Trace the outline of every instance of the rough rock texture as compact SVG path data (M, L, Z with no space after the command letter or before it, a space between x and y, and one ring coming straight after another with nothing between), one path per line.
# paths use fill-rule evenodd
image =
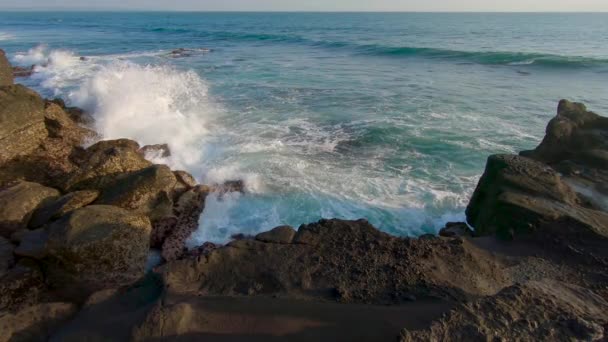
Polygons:
M166 158L171 156L171 151L168 145L169 144L158 144L156 145L147 145L142 147L139 151L141 154L149 158Z
M0 277L0 313L7 311L13 311L25 305L30 305L39 302L46 288L43 275L38 265L30 259L24 258L19 261L16 266L10 269L4 276Z
M463 304L444 318L432 324L431 328L421 331L410 332L406 330L402 332L402 341L567 341L602 341L608 338L607 326L608 322L608 302L588 289L553 281L546 280L541 282L533 281L523 285L516 285L502 290L498 295Z
M12 73L14 78L23 78L31 76L34 73L35 65L32 65L28 67L24 67L16 66L12 68Z
M0 135L0 165L17 156L27 154L32 151L47 137L47 133L44 122L44 104L42 98L35 92L21 85L1 86L0 89Z
M44 205L42 205L35 210L29 222L29 227L34 228L40 227L42 226L50 221L55 220L68 213L74 210L88 205L94 202L99 197L99 192L95 190L84 190L70 193L60 197Z
M42 303L23 308L17 312L11 313L0 313L0 341L46 341L57 328L63 324L76 313L77 308L74 304L68 303Z
M177 202L174 209L175 216L166 218L155 225L153 236L152 245L162 245L162 256L167 261L172 261L181 257L185 251L185 242L190 236L199 226L199 219L205 205L205 200L208 194L208 189L202 186L198 186L189 190L182 195Z
M171 198L171 194L177 182L176 178L170 169L164 165L154 165L134 172L125 174L118 177L113 183L107 184L96 203L103 204L112 205L142 213L148 216L153 221L172 215L173 202Z
M499 271L500 263L462 239L427 241L397 238L381 232L365 221L322 220L318 223L300 227L292 244L266 243L254 240L243 240L235 241L197 260L180 260L161 267L166 285L175 293L197 293L201 295L252 295L269 294L290 295L338 300L345 302L384 303L404 302L419 297L462 298L470 294L493 294L509 281Z
M296 234L296 232L292 227L288 226L282 226L274 228L270 231L261 233L256 235L255 239L262 242L274 243L285 244L290 244L293 240Z
M33 212L39 206L57 198L61 194L57 190L43 186L39 184L27 182L18 182L12 186L0 191L0 235L9 238L16 231L20 229L26 228Z
M118 177L128 173L138 171L151 166L151 163L147 161L138 153L139 147L138 143L134 141L126 139L101 141L88 148L81 157L82 161L79 166L79 169L67 180L66 187L69 191L85 189L96 189L101 190L106 186L116 181Z
M78 298L102 289L115 287L132 283L143 275L148 252L151 226L149 221L146 217L117 207L96 205L77 209L49 226L48 255L44 261L47 270L50 283L56 288L64 292L66 296Z
M0 49L0 86L12 85L13 83L13 75L12 68L8 60L4 51L4 50Z

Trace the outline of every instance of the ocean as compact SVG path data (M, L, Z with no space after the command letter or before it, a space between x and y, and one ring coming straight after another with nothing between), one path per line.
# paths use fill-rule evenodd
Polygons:
M150 156L154 161L191 172L200 182L215 183L242 178L246 186L245 194L212 195L189 243L192 247L206 241L225 242L235 233L253 234L285 223L296 227L323 218L366 219L384 231L405 237L437 232L448 221L464 221L464 210L490 155L533 148L539 143L560 99L579 100L598 113L608 114L608 14L372 13L162 13L0 12L0 44L14 65L38 65L32 77L18 80L49 97L60 97L95 114L96 128L107 139L129 137L143 144L169 143L172 157Z

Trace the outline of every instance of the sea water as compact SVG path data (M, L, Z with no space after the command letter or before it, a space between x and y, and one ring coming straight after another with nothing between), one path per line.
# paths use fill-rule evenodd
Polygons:
M143 144L169 143L172 157L150 159L191 172L200 182L213 183L241 179L247 184L245 194L212 195L189 244L193 247L205 241L224 242L234 233L252 234L283 224L296 226L323 218L366 219L386 232L406 237L435 232L447 221L464 220L464 210L490 154L511 153L535 147L543 137L546 124L554 115L558 100L565 98L586 103L590 109L608 115L608 14L530 14L336 13L86 13L76 12L34 13L0 12L0 43L16 66L37 65L33 77L17 80L50 97L60 97L95 114L96 128L106 139L131 138Z

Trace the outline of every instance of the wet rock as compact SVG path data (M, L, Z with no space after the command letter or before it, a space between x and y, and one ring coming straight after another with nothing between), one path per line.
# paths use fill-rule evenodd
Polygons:
M102 191L102 193L96 203L103 204L112 205L142 213L148 216L153 221L161 219L172 215L173 206L173 202L170 196L177 182L175 177L168 166L162 165L154 165L135 172L118 176L115 182L107 185Z
M172 198L177 201L179 197L185 192L193 188L198 184L194 177L190 174L184 171L173 171L177 181L176 185L173 190Z
M13 83L13 73L12 68L8 60L4 51L4 50L0 49L0 86L5 86L14 84Z
M47 132L44 121L44 104L42 98L35 92L21 85L13 85L0 87L0 165L17 156L26 155L34 150L47 136Z
M148 253L151 225L147 217L114 206L94 205L75 210L49 226L48 255L44 260L47 269L49 282L69 298L81 299L96 291L131 284L143 275Z
M16 231L27 227L29 221L34 211L41 205L43 205L57 198L61 194L57 190L40 185L40 184L28 182L19 182L11 186L0 191L0 235L9 238Z
M288 244L292 243L292 242L296 234L296 232L292 227L288 226L282 226L274 228L270 231L258 234L255 238L256 240L268 243Z
M29 226L33 228L41 227L42 226L50 221L55 220L68 213L74 210L88 205L94 202L99 196L99 191L93 190L83 190L70 193L37 208L34 212L29 222Z
M32 66L26 67L14 66L12 69L13 77L16 78L21 78L30 77L34 72L35 65L30 65Z
M142 147L139 151L141 154L149 159L162 158L166 158L171 156L171 152L169 147L168 144L159 144L155 145L147 145Z
M66 188L70 191L86 189L92 189L101 190L110 184L115 182L119 176L144 169L152 165L149 161L147 161L138 153L139 147L138 143L134 141L126 139L101 141L88 148L81 157L79 169L70 176L66 183Z
M440 230L439 235L443 237L473 237L473 232L471 231L466 223L456 222L447 222L446 227Z
M0 340L5 341L47 341L53 332L72 317L77 311L77 307L71 303L42 303L22 308L17 311L0 315Z
M14 260L13 251L15 247L9 240L4 238L0 236L0 278L5 275L8 271L14 264Z

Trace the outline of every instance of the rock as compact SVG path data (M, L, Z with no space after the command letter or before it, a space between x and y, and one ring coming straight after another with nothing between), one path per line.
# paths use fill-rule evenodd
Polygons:
M171 156L171 152L168 144L158 144L156 145L147 145L142 147L139 152L148 159L166 158Z
M75 210L49 226L48 255L44 260L50 284L68 297L81 299L99 290L130 284L143 276L148 252L151 226L147 217L114 206L94 205Z
M66 214L74 210L88 205L94 202L99 196L99 191L95 190L83 190L70 193L37 208L34 212L29 222L29 226L33 228L37 228L42 226L50 221L57 219Z
M142 213L150 217L152 222L172 215L173 203L170 195L177 182L175 176L167 166L163 165L154 165L141 170L119 176L116 181L106 186L96 203L103 204L112 205Z
M35 149L47 136L47 132L44 121L44 105L43 101L37 93L21 85L14 85L0 87L0 147L0 165L15 157L21 155L26 155Z
M16 231L27 227L29 221L32 214L39 206L57 198L61 194L57 190L40 185L41 184L26 182L19 182L10 187L0 190L0 235L9 238Z
M317 223L301 226L297 233L293 244L267 243L251 239L233 241L229 245L206 251L205 257L183 259L167 263L157 268L163 279L169 292L176 295L195 294L202 296L238 296L245 295L282 296L326 300L336 300L336 289L340 290L340 301L379 304L402 303L415 296L420 299L431 297L438 298L462 298L466 294L493 294L509 281L499 270L499 265L490 254L480 250L467 241L457 245L443 239L425 240L396 238L381 232L365 221L322 220Z
M24 67L16 66L12 68L12 73L14 78L21 78L30 77L34 72L35 65L31 65L30 67Z
M176 186L174 187L172 197L176 202L179 197L185 192L193 188L198 184L194 177L188 173L184 171L173 171L174 174L177 180Z
M162 244L162 256L167 261L171 261L176 260L182 256L186 250L185 243L190 236L199 226L199 218L205 207L205 199L209 193L207 188L202 186L198 186L187 191L180 197L175 206L174 211L176 215L175 226L171 228L165 227L164 238Z
M97 138L98 134L91 130L80 126L66 113L64 109L55 103L47 100L45 108L45 123L49 137L54 138L61 139L68 145L80 146Z
M13 251L15 247L9 240L4 238L0 236L0 278L5 275L8 271L14 264L14 260Z
M147 161L138 153L139 145L134 141L126 139L101 141L88 148L81 158L80 168L66 181L66 188L70 191L88 189L102 190L109 184L116 182L117 178L123 174L142 170L152 165L151 163Z
M565 160L577 160L590 165L604 167L608 167L608 155L593 153L599 150L608 151L608 119L592 112L588 111L582 103L573 103L563 99L559 104L557 116L548 123L545 137L540 145L533 151L521 152L526 156L550 164L555 164Z
M8 60L4 51L4 50L0 49L0 86L5 86L14 84L13 83L13 73L12 68Z
M38 229L36 230L28 231L22 236L18 247L14 250L14 254L21 257L27 257L39 260L44 258L47 254L47 250L48 232L44 229Z
M484 174L480 180L466 211L468 221L476 230L477 234L486 235L495 233L507 237L519 232L530 233L542 227L552 226L557 229L556 223L567 221L582 227L585 231L602 236L608 236L607 214L581 207L578 196L569 185L565 183L559 173L546 165L528 158L512 155L496 155L489 158Z
M446 227L440 230L439 235L443 237L473 237L473 232L471 231L466 223L456 222L447 222Z
M71 303L42 303L23 308L16 312L0 315L0 341L47 341L53 332L72 317L77 311L77 307Z
M233 192L237 192L244 193L245 191L245 185L244 181L240 180L234 180L232 181L227 181L220 185L216 185L212 186L212 191L214 192L218 192L219 194L223 194Z
M587 289L554 281L546 280L542 282L534 281L508 287L495 296L487 297L474 302L462 304L426 329L415 331L404 330L401 337L402 342L419 341L563 341L567 340L590 341L598 341L605 337L603 326L608 319L607 313L608 303L602 298Z
M22 306L37 303L42 293L47 290L42 273L38 265L30 259L25 258L18 261L17 265L9 270L4 276L0 277L0 312L6 311L15 310Z
M296 234L296 232L292 227L288 226L282 226L274 228L270 231L258 234L255 238L256 240L268 243L288 244L292 243L292 242Z

